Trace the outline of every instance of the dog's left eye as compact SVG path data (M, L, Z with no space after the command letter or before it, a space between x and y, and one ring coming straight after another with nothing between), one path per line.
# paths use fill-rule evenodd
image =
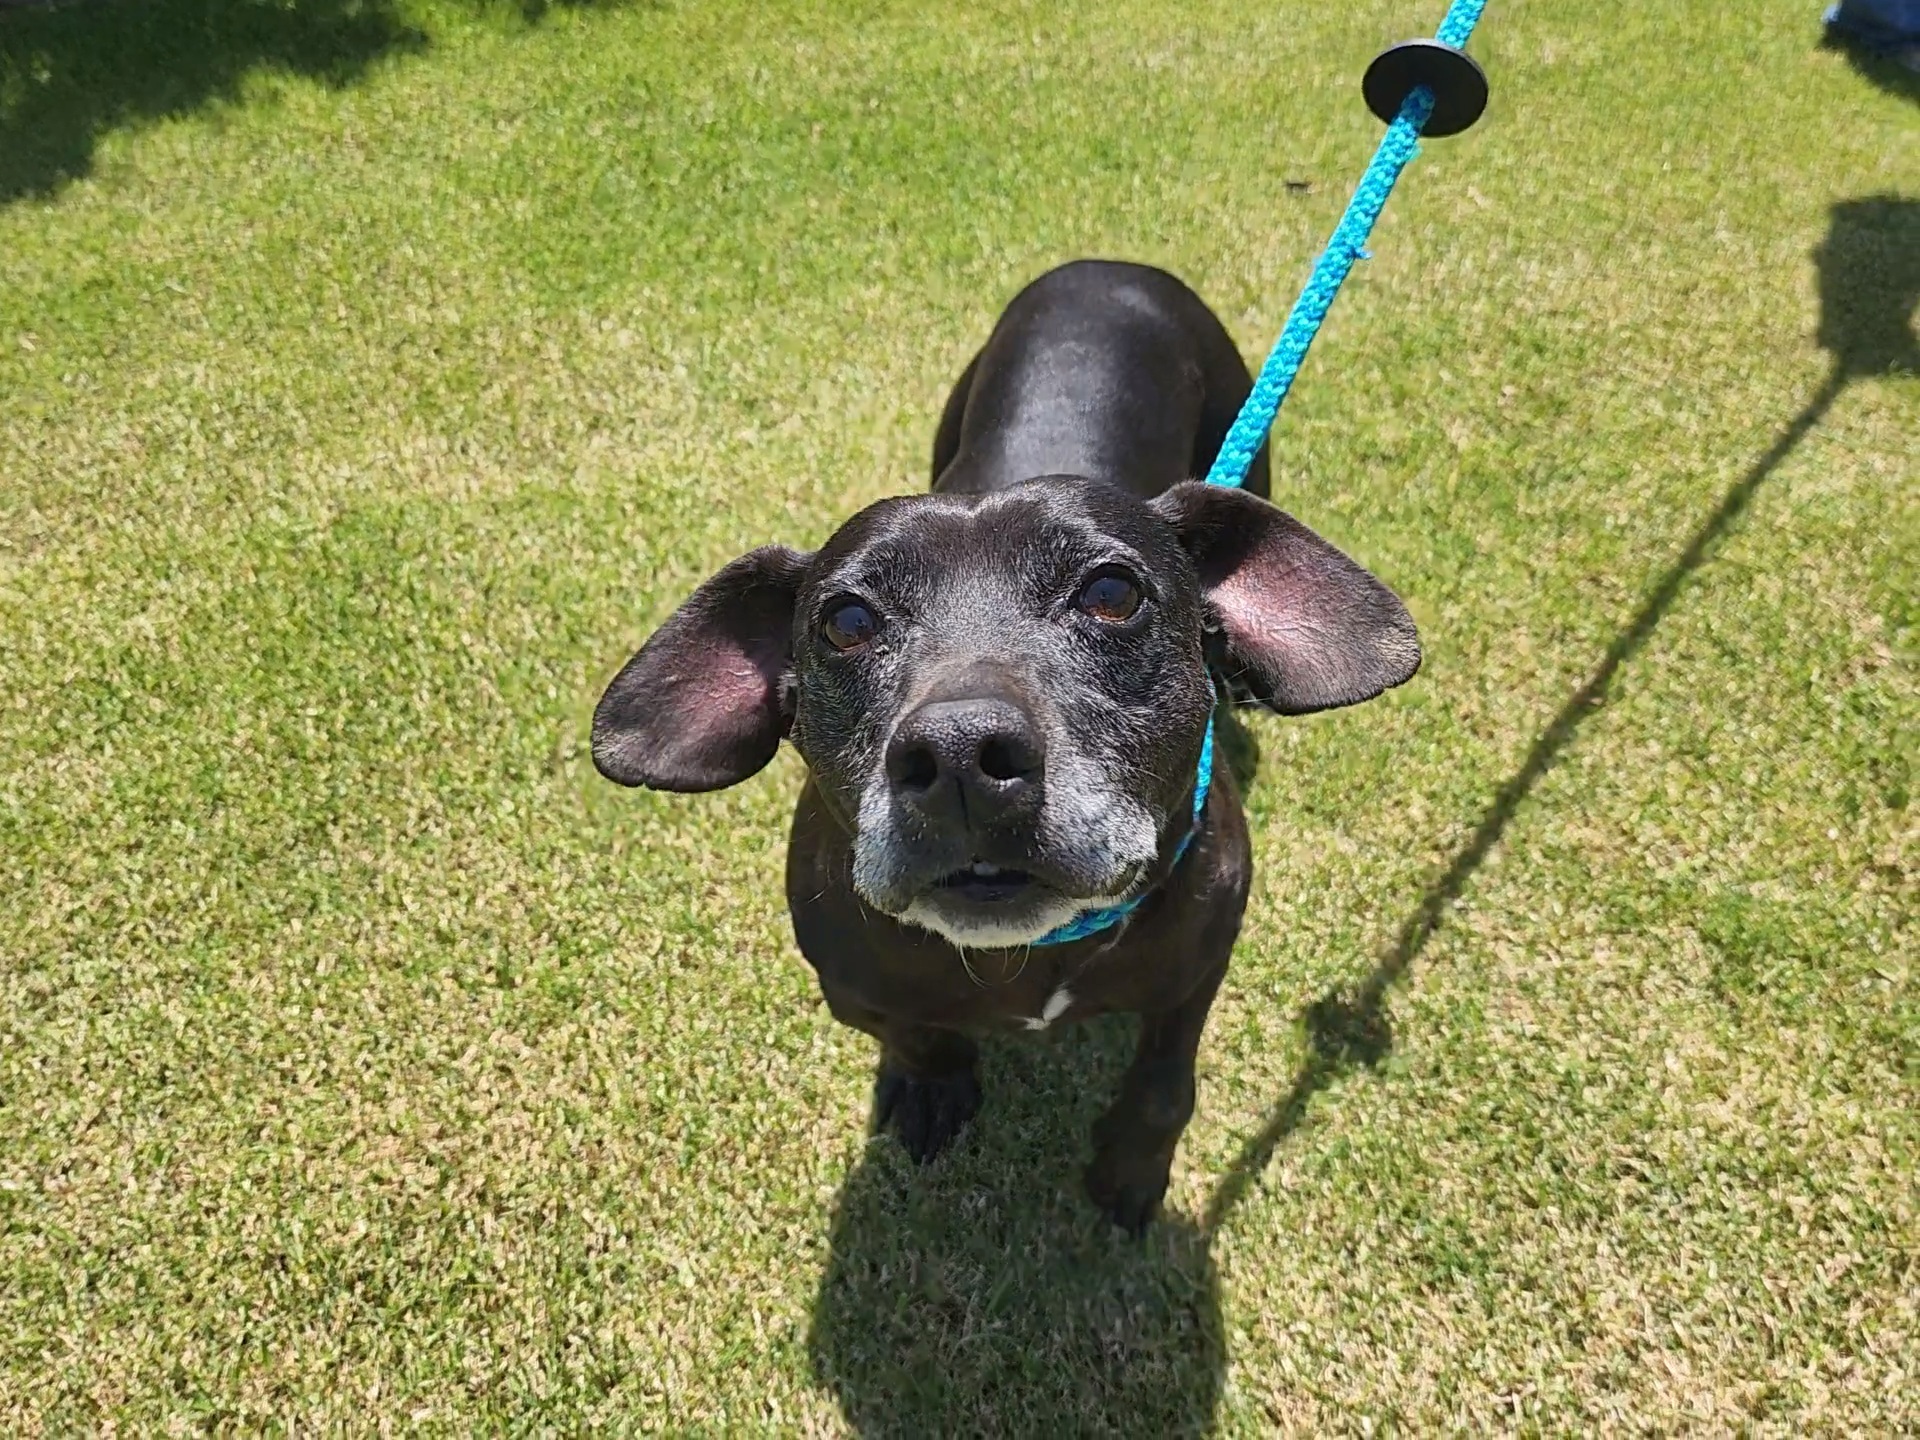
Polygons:
M847 599L834 604L826 611L821 627L823 638L835 649L842 652L854 649L868 642L879 628L877 618L868 606L856 600Z
M1129 619L1139 610L1143 597L1140 585L1129 576L1118 571L1106 571L1097 575L1082 588L1075 600L1077 608L1097 619L1111 623L1120 623Z

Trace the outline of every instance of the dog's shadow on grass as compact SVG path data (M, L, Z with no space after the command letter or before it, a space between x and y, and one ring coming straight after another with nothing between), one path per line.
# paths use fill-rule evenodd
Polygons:
M1537 737L1518 771L1501 787L1465 846L1453 857L1367 978L1355 988L1334 988L1307 1007L1303 1017L1310 1050L1289 1091L1275 1104L1259 1131L1248 1139L1209 1204L1204 1230L1211 1235L1247 1193L1319 1091L1356 1067L1374 1067L1392 1051L1394 1039L1385 999L1411 967L1533 789L1573 743L1586 719L1605 705L1621 668L1639 652L1694 575L1774 471L1825 416L1845 387L1856 379L1920 368L1920 338L1915 334L1915 308L1920 305L1920 200L1882 194L1832 205L1827 234L1815 251L1820 311L1816 342L1833 357L1829 375L1768 449L1727 492L1699 526L1591 673Z
M1210 1430L1226 1364L1217 1281L1205 1239L1191 1222L1164 1215L1140 1239L1124 1235L1096 1213L1078 1188L1093 1122L1115 1092L1134 1044L1132 1024L1115 1017L1035 1042L1012 1039L983 1047L983 1110L952 1150L924 1170L913 1165L890 1137L875 1138L843 1186L831 1230L831 1254L815 1305L809 1350L816 1379L836 1395L851 1427L862 1436L999 1435L1201 1435Z

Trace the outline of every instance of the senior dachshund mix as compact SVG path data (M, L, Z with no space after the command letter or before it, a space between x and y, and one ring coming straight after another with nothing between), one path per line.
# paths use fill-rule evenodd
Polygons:
M1242 807L1225 766L1209 780L1214 709L1223 690L1287 715L1357 704L1409 679L1421 663L1416 629L1400 600L1361 567L1270 503L1264 449L1241 491L1199 484L1250 388L1247 368L1219 320L1179 279L1143 265L1082 260L1041 276L1012 302L951 393L934 443L932 491L866 507L810 554L773 544L738 558L704 583L618 673L595 711L591 749L600 772L623 785L706 792L752 777L788 737L809 768L792 827L786 885L794 931L834 1016L880 1040L874 1119L923 1161L947 1146L980 1106L974 1034L993 1029L1036 1030L1117 1010L1141 1016L1140 1044L1117 1099L1096 1126L1087 1191L1114 1223L1138 1231L1156 1212L1194 1102L1195 1051L1243 917L1251 853Z

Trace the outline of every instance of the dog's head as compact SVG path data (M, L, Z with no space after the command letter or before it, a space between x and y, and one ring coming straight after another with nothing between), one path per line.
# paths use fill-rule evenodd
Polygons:
M868 905L969 947L1026 944L1088 907L1122 901L1157 879L1190 822L1189 798L1214 692L1208 668L1281 713L1301 713L1364 701L1412 676L1421 659L1413 623L1397 597L1352 561L1268 503L1238 491L1186 483L1147 503L1101 481L1052 476L988 496L925 495L881 501L856 515L814 554L768 546L737 559L704 584L620 671L596 708L591 749L600 772L618 783L689 792L726 787L757 773L789 735L811 769L824 803L853 836L853 885Z

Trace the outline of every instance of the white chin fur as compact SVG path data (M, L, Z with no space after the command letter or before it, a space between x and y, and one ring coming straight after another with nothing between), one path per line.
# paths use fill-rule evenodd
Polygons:
M902 912L892 909L901 902L901 820L879 758L861 797L854 840L851 880L856 892L876 909L931 932L963 949L1026 946L1087 910L1117 904L1124 896L1081 899L1057 898L1001 919L952 913L926 896L913 899ZM1050 756L1047 797L1037 832L1038 849L1059 857L1076 872L1113 876L1138 875L1153 863L1159 845L1152 814L1092 761L1069 748Z
M1001 920L975 916L964 917L943 913L937 902L917 898L897 919L930 931L961 949L1011 948L1029 945L1085 911L1119 904L1123 897L1115 896L1080 900L1056 899L1027 911L1022 918Z

